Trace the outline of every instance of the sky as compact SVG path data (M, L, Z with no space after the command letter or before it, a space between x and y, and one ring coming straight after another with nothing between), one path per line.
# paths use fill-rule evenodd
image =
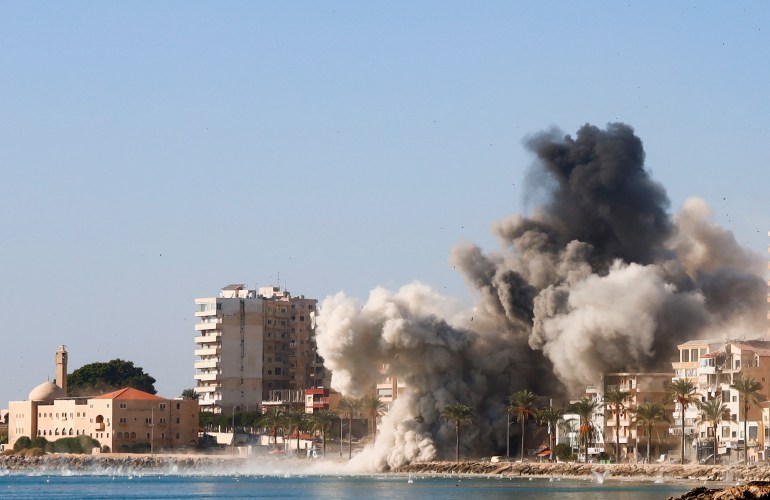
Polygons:
M60 344L68 346L70 371L91 362L126 358L156 378L159 395L174 397L194 384L194 297L215 297L224 285L278 286L318 300L341 291L363 301L376 285L395 290L416 280L430 285L452 298L470 304L473 297L447 260L451 247L463 241L497 249L489 225L514 213L528 214L537 204L537 195L527 189L527 174L534 158L522 143L536 133L554 128L572 136L586 122L600 127L618 121L631 125L644 143L647 167L667 191L674 214L691 195L704 198L714 210L714 221L731 230L743 245L766 256L770 232L768 148L770 132L770 6L765 2L514 2L510 1L280 2L48 2L0 1L0 297L5 325L0 360L0 401L23 400L34 386L54 376L54 353Z

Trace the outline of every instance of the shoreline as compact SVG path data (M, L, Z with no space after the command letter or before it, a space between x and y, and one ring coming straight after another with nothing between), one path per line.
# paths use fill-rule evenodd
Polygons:
M770 481L770 467L755 465L731 465L625 464L533 463L463 461L459 462L434 461L408 464L386 471L368 471L373 474L422 475L450 475L473 476L593 478L596 474L613 479L683 481L727 483L758 481ZM274 466L282 469L287 468L318 469L319 474L336 465L344 468L347 462L283 459L277 459L261 455L243 456L234 455L110 454L88 455L52 453L40 456L0 455L0 473L24 472L29 470L66 473L83 472L114 474L130 474L136 472L193 473L197 474L214 473L244 473L257 467ZM362 471L349 471L353 473L365 473Z

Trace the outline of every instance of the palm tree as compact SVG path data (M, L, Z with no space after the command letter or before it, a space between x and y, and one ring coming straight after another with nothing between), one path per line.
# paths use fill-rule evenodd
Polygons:
M554 443L557 427L563 415L563 411L559 409L550 406L538 410L536 416L537 421L542 425L548 425L550 431L549 440L549 448L551 452L550 459L552 462L554 459L554 450L555 446Z
M184 389L181 395L182 399L189 400L198 400L199 398L199 394L194 390L196 389L189 388L188 389Z
M649 462L650 454L651 436L653 427L656 423L663 422L669 422L665 407L661 404L652 402L645 402L630 411L634 412L637 428L640 423L644 426L647 436L647 458Z
M515 413L518 417L521 427L521 446L520 459L523 463L524 445L524 428L526 420L530 416L535 416L536 410L534 404L537 399L537 395L525 389L517 392L510 396L510 402L506 411L508 414Z
M738 391L743 410L744 430L744 464L747 464L747 455L748 435L747 431L748 423L748 412L751 407L757 405L765 398L760 392L763 388L761 382L749 376L744 376L734 381L729 387Z
M683 378L678 378L669 385L666 391L666 396L667 400L672 400L680 405L681 430L681 464L684 465L685 443L685 412L689 404L700 408L701 399L697 393L694 383L687 379Z
M592 421L593 414L600 406L599 402L589 398L585 398L574 403L570 406L570 411L578 414L580 418L579 437L579 443L583 444L585 453L584 456L584 462L588 462L588 445L594 438L597 432Z
M268 429L269 429L273 438L274 447L277 448L277 436L279 429L282 429L284 420L283 413L279 408L271 408L262 416L262 425Z
M364 397L361 403L362 410L366 416L372 420L372 434L376 440L377 418L385 414L387 410L387 405L381 401L379 397L374 395Z
M285 412L284 414L290 435L292 431L296 432L297 445L296 450L298 456L300 447L300 433L305 427L307 417L303 410L292 409Z
M352 458L352 418L361 409L361 401L353 398L346 398L341 398L337 409L341 415L346 417L348 420L348 443L349 459Z
M726 412L730 412L728 406L722 402L721 398L709 400L701 405L701 413L699 423L710 423L713 430L714 443L713 460L713 464L716 465L716 458L718 451L718 440L717 429L718 425L724 418Z
M605 392L604 399L604 403L608 409L615 413L615 457L617 462L620 462L620 445L619 441L620 421L620 413L626 409L626 404L632 400L632 396L630 392L621 390L620 388L616 387Z
M311 419L315 429L320 430L322 434L323 457L326 458L326 434L336 420L337 416L333 411L327 410L320 410L320 411L313 413Z
M455 422L456 440L456 462L459 462L460 450L460 429L463 422L471 423L473 421L475 412L472 407L459 403L454 403L443 408L440 412L440 419L444 422Z

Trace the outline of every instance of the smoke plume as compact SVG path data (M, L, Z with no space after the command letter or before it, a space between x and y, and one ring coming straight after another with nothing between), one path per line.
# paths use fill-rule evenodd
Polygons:
M542 395L576 394L610 370L669 370L678 343L697 338L755 337L764 334L766 290L762 258L738 246L732 234L713 223L708 205L702 199L689 199L674 217L669 214L669 200L663 187L649 176L642 143L629 126L615 122L603 130L591 125L582 126L574 138L550 131L535 135L525 143L535 157L530 177L532 192L542 192L546 201L527 216L515 215L494 224L491 229L500 241L500 251L488 253L469 243L452 248L450 259L477 295L477 303L468 311L424 284L412 283L394 292L375 287L364 305L340 293L323 301L317 329L318 348L332 374L332 388L355 398L369 392L383 376L397 377L407 388L384 418L375 444L355 459L360 466L375 471L413 461L452 456L454 449L454 426L440 422L440 409L457 401L476 408L477 424L464 427L463 453L488 454L505 448L505 402L511 393L525 388Z

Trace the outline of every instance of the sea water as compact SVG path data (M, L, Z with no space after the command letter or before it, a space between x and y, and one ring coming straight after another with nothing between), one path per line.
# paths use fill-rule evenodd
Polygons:
M63 474L56 475L24 473L0 475L0 498L108 499L166 499L309 498L360 499L423 498L451 499L486 498L506 498L529 499L537 498L631 500L642 499L659 499L680 495L699 484L693 483L671 482L660 484L650 481L628 481L609 478L602 484L597 484L589 479L519 478L476 476L411 476L391 475L363 475L359 476L313 475L159 475L155 474L133 475Z

